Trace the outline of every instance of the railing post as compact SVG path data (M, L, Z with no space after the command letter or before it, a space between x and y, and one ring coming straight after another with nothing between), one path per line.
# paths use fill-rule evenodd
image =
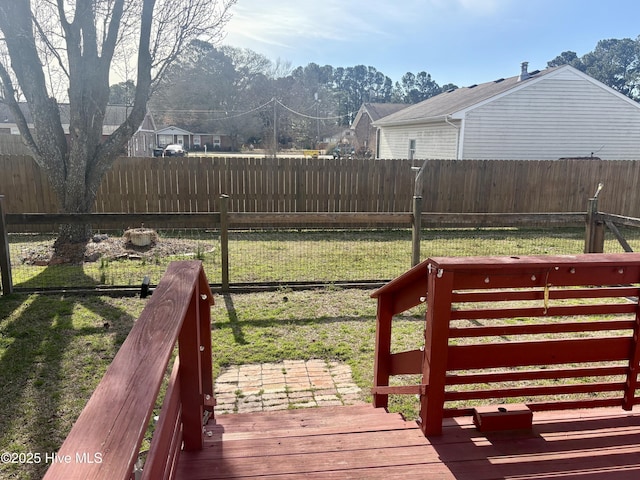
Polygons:
M221 286L223 294L229 292L229 251L228 247L229 239L228 203L229 196L225 194L220 196L220 232L221 254L221 265L222 269L221 276Z
M422 197L417 195L413 197L412 233L412 260L411 267L416 266L420 261L421 224L422 202Z
M204 411L204 397L202 377L201 337L199 324L201 303L199 289L197 284L192 293L192 297L178 337L180 368L179 376L180 380L180 396L182 407L182 418L184 451L202 450L203 446L202 422Z
M443 410L445 399L445 394L448 348L449 325L450 321L453 284L453 272L432 269L428 275L428 290L425 335L425 354L422 367L422 383L428 385L429 391L428 395L421 395L420 406L421 429L425 435L440 435L442 431Z
M635 393L638 387L638 367L640 360L640 313L636 308L636 310L632 350L631 348L627 377L625 382L623 402L623 409L627 411L631 411L634 405L636 398ZM640 306L640 298L636 303Z
M10 252L9 247L8 232L6 227L4 207L4 196L0 194L0 275L3 295L8 295L13 293L13 288L11 266Z
M393 316L393 295L382 294L378 299L376 322L376 333L374 363L374 380L373 384L374 388L380 386L388 386L390 375L392 322ZM383 394L373 393L373 406L376 408L384 408L388 407L388 394Z
M589 199L585 223L586 223L585 234L585 244L584 253L603 253L604 249L604 224L598 212L598 196L603 187L603 183L599 183L595 196Z
M199 318L201 365L202 385L202 389L204 396L204 409L211 412L212 417L215 404L213 380L212 355L211 324L211 307L214 303L211 291L208 284L204 271L202 269L199 279Z

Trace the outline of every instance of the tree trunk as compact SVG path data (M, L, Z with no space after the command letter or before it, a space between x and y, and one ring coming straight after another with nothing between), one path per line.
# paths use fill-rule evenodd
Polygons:
M46 174L56 194L61 213L89 213L92 209L101 180L143 121L152 83L152 67L161 76L189 41L206 33L218 33L228 17L227 11L237 0L223 0L221 12L204 21L201 14L216 11L217 1L193 0L176 3L186 15L170 22L171 15L162 15L154 27L154 11L156 0L143 0L139 3L122 0L77 1L72 9L62 0L47 2L52 5L53 22L60 24L51 26L51 38L41 38L49 34L49 25L37 22L35 11L39 2L31 0L0 0L0 26L4 46L0 61L0 101L6 104L13 114L20 133L38 165ZM109 74L117 47L127 48L121 32L130 28L131 12L137 14L140 5L140 22L133 38L138 37L135 96L131 110L119 127L105 138L103 128L109 96ZM73 245L71 261L81 259L80 253L91 235L91 225L69 224L60 226L59 236L55 244L56 253L64 259L70 250L65 247ZM49 89L48 81L56 78L55 73L63 73L68 80L69 115L61 116L59 103ZM59 64L60 72L43 62L41 40ZM25 98L29 108L29 122L18 102L19 96Z
M91 235L91 226L87 224L62 224L59 228L59 233L54 245L54 253L52 263L68 263L79 264L83 262L87 243Z

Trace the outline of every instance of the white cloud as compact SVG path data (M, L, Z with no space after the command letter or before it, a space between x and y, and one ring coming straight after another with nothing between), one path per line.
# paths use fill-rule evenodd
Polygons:
M355 64L360 63L381 64L390 59L379 58L375 55L393 55L401 48L407 56L412 49L419 52L417 58L421 58L427 48L438 45L442 48L443 39L458 36L480 17L487 22L487 17L496 16L515 0L397 0L393 2L386 0L239 0L233 10L233 16L226 29L227 34L225 43L233 46L249 48L272 59L281 58L303 65L309 62L327 62L336 65L342 63ZM387 53L375 50L383 46Z
M345 40L352 36L365 32L370 33L377 30L372 25L363 20L356 7L362 2L349 2L334 0L317 1L309 2L304 0L294 3L284 0L272 0L268 2L252 0L247 0L237 5L232 18L226 29L230 38L241 36L265 43L296 48L298 42L307 39Z

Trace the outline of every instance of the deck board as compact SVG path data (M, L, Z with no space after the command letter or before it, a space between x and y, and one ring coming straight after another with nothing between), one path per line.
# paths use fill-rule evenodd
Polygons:
M288 480L296 478L315 479L399 479L486 480L499 478L532 479L552 478L571 479L640 478L640 413L631 413L616 409L600 409L564 412L535 412L532 431L479 433L467 417L445 420L442 436L425 438L415 422L404 421L400 416L367 406L317 408L286 411L220 415L214 425L206 426L211 433L202 452L182 452L176 478L181 480L244 479L269 479Z

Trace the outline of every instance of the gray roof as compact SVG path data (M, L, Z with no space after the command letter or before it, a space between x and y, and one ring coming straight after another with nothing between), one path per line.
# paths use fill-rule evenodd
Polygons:
M539 71L529 72L529 79L519 80L519 76L512 77L456 89L447 91L385 117L374 123L379 126L410 123L448 116L496 96L534 79L539 78L563 67L554 67Z
M105 126L118 126L124 122L132 107L121 105L107 105L104 123ZM0 123L16 123L13 115L6 104L0 103ZM68 124L70 117L69 104L59 104L60 115L62 124ZM33 121L28 104L25 102L20 102L19 105L24 114L28 124L32 124Z
M375 121L392 114L397 112L410 106L404 103L364 103L363 105L370 117L372 121Z

